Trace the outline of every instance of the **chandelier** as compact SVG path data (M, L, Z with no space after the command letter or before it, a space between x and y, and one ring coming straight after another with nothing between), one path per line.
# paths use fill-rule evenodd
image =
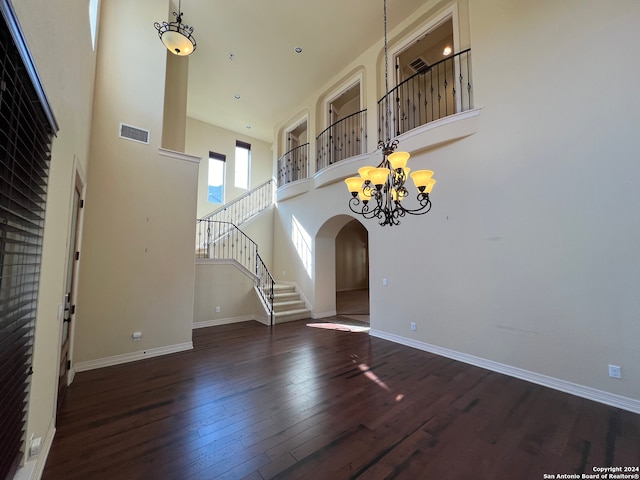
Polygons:
M431 203L429 195L436 182L432 177L434 171L426 170L420 170L410 173L411 169L406 166L410 156L409 152L395 151L398 145L398 140L392 140L387 137L386 141L380 141L378 147L382 152L383 157L381 162L377 167L367 166L358 169L359 177L350 177L345 180L348 189L352 196L349 201L349 207L351 211L368 219L377 218L381 226L387 225L391 226L400 224L400 219L408 214L419 215L429 212L431 208ZM387 17L386 0L384 0L384 47L385 77L386 133L390 132L389 123L391 115L389 101L388 74L387 25ZM405 185L409 175L418 191L417 196L418 205L414 208L409 208L403 200L410 194Z
M158 32L159 37L167 49L175 55L184 56L190 55L196 48L196 39L192 36L194 28L182 23L181 0L179 4L178 12L172 12L176 18L176 22L155 22L154 25Z

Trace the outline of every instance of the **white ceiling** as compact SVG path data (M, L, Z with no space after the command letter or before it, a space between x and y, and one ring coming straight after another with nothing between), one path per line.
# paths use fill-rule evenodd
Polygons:
M193 27L198 49L189 57L188 116L268 142L273 140L274 126L303 106L308 96L321 88L334 76L368 48L383 37L383 1L377 0L182 0L183 22ZM426 0L387 0L388 32L423 5ZM298 45L304 50L300 55L293 51Z

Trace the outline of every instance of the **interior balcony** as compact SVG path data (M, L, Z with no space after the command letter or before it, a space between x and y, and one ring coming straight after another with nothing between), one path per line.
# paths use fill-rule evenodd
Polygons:
M475 133L479 109L474 109L471 76L471 50L467 49L444 59L432 65L422 65L415 74L404 80L379 100L377 107L377 128L378 140L398 139L403 149L412 152L427 150L465 137ZM283 200L302 194L310 189L340 181L354 173L359 167L376 162L376 152L367 152L367 110L365 109L332 123L315 138L315 171L310 170L310 144L306 143L287 152L278 159L278 183L277 200Z

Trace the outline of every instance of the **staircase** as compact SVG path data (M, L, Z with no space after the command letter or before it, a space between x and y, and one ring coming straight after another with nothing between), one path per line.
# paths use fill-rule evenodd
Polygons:
M269 324L272 325L274 320L272 303L274 280L259 254L257 244L236 226L245 222L274 204L274 180L269 180L206 216L196 221L196 258L205 258L215 260L233 260L250 275L254 277L256 290L269 316Z
M277 284L273 288L274 295L273 304L273 308L274 324L282 323L291 321L311 318L311 311L308 309L293 285Z
M275 183L271 180L197 221L196 248L196 257L214 260L233 260L255 278L255 287L269 316L269 325L291 321L311 318L311 311L308 309L293 285L276 284L272 276L258 253L258 245L236 225L244 222L273 204L274 194L273 187Z

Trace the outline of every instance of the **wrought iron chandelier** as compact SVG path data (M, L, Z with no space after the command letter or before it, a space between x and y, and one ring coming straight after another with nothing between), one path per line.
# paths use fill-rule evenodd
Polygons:
M351 211L362 216L367 219L377 218L381 226L387 225L391 226L400 224L400 219L408 214L419 215L429 212L431 208L431 203L429 195L436 182L432 177L434 171L428 170L420 170L410 173L410 169L406 165L410 156L409 152L395 151L398 145L398 140L391 140L388 136L386 141L380 141L378 146L382 151L383 159L377 167L368 166L357 169L360 176L347 178L345 182L352 196L349 201L349 207ZM389 102L388 77L387 22L386 0L384 0L384 40L386 127L387 135L390 131L389 124L391 113ZM410 194L404 184L410 175L418 192L417 196L418 206L414 208L406 208L402 201Z
M193 35L194 28L182 23L181 0L179 4L178 12L172 12L176 18L176 22L155 22L154 25L158 32L159 37L167 49L173 54L181 56L187 56L194 52L196 48L196 41Z

